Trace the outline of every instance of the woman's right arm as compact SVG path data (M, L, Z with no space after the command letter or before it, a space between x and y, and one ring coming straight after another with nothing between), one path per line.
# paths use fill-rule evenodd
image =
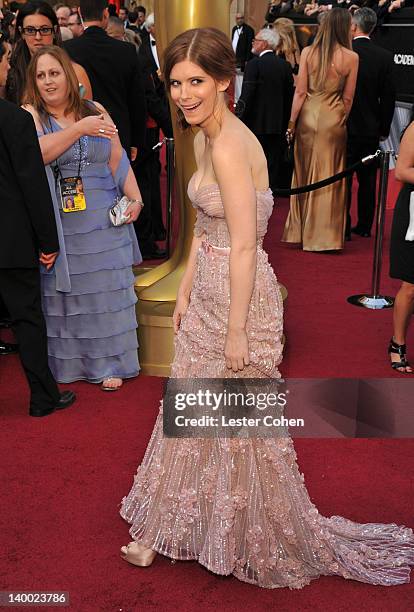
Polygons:
M98 136L111 139L117 132L116 128L112 121L106 120L103 115L85 117L70 126L53 133L46 134L39 137L39 142L45 166L55 160L74 144L80 137L85 135L92 136ZM26 105L22 107L33 115L38 132L43 132L43 127L37 113L31 105Z
M204 238L204 234L199 236L194 234L186 266L185 271L180 283L177 295L176 306L173 315L173 321L174 333L177 333L180 325L182 316L184 316L189 304L191 291L196 267L198 252ZM194 139L194 153L197 167L199 167L202 154L204 150L204 137L201 130L196 135Z
M196 266L198 251L202 243L204 235L199 236L194 236L192 242L184 274L180 283L177 295L176 304L173 315L173 321L174 333L177 333L180 326L181 320L187 309L190 301L190 297Z
M300 59L299 70L296 81L296 86L292 106L288 129L293 133L297 119L301 110L307 94L308 84L308 64L307 60L311 47L305 47L302 52Z
M350 61L350 69L346 79L342 95L343 104L345 109L346 117L348 117L352 107L355 92L358 70L359 60L359 56L355 52L351 52Z
M406 130L402 139L395 170L395 177L397 180L405 183L414 184L414 121Z

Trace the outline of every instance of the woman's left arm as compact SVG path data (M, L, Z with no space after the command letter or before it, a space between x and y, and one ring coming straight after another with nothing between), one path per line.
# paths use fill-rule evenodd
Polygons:
M72 62L72 66L75 72L77 79L80 84L84 86L85 92L83 97L88 100L93 100L93 94L91 84L87 73L83 67L79 64Z
M254 285L256 269L256 193L252 178L251 169L246 150L246 144L243 139L234 136L233 140L216 144L212 151L212 161L215 173L219 186L230 236L231 250L229 258L230 274L230 306L225 349L226 366L236 372L249 364L249 356L246 326L250 302Z
M120 163L128 163L128 169L122 188L124 195L133 202L129 206L126 211L127 216L129 214L129 220L125 223L131 223L136 221L144 205L142 201L141 195L135 176L129 163L124 153L118 134L116 134L111 140L111 152L109 164L113 176L115 179ZM94 105L104 114L105 119L111 120L110 116L102 105L94 101Z
M343 101L345 109L346 117L348 117L352 107L353 101L356 85L358 70L359 61L359 57L354 51L352 53L350 61L351 62L350 69L346 77L345 84L342 96Z

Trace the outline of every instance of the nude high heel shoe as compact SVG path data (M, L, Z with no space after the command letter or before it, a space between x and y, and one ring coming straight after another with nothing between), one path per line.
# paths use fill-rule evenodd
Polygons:
M134 565L141 567L147 567L151 565L157 553L153 550L142 545L135 542L131 542L126 546L121 547L121 558L126 561Z

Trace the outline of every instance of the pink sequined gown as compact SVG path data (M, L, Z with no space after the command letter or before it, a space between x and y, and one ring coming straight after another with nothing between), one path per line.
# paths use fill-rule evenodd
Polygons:
M414 537L411 529L391 524L359 524L338 516L322 517L311 501L296 462L296 455L291 438L265 439L168 439L163 437L162 415L160 411L142 463L138 469L131 491L122 501L120 515L131 524L130 533L133 539L171 558L182 560L196 560L214 573L225 575L233 574L241 580L267 588L285 587L300 588L319 576L332 574L373 584L394 585L409 582L410 565L414 564ZM172 377L225 377L229 375L223 356L229 305L229 237L218 185L208 185L196 190L192 179L188 193L197 210L196 235L206 234L206 242L199 252L191 301L176 338L175 358L172 368ZM257 192L257 271L247 324L251 364L241 375L247 377L280 377L277 367L281 360L282 302L276 278L261 245L272 210L273 199L270 191Z

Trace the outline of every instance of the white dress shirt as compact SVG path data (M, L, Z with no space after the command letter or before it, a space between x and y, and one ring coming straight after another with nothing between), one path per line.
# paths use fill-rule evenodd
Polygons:
M152 35L151 33L150 35L150 46L153 57L156 63L158 69L160 69L160 65L158 57L157 49L156 44L152 44L155 43L155 39Z
M235 53L236 51L236 50L240 35L242 32L242 30L243 26L238 26L234 32L232 43L232 46Z

